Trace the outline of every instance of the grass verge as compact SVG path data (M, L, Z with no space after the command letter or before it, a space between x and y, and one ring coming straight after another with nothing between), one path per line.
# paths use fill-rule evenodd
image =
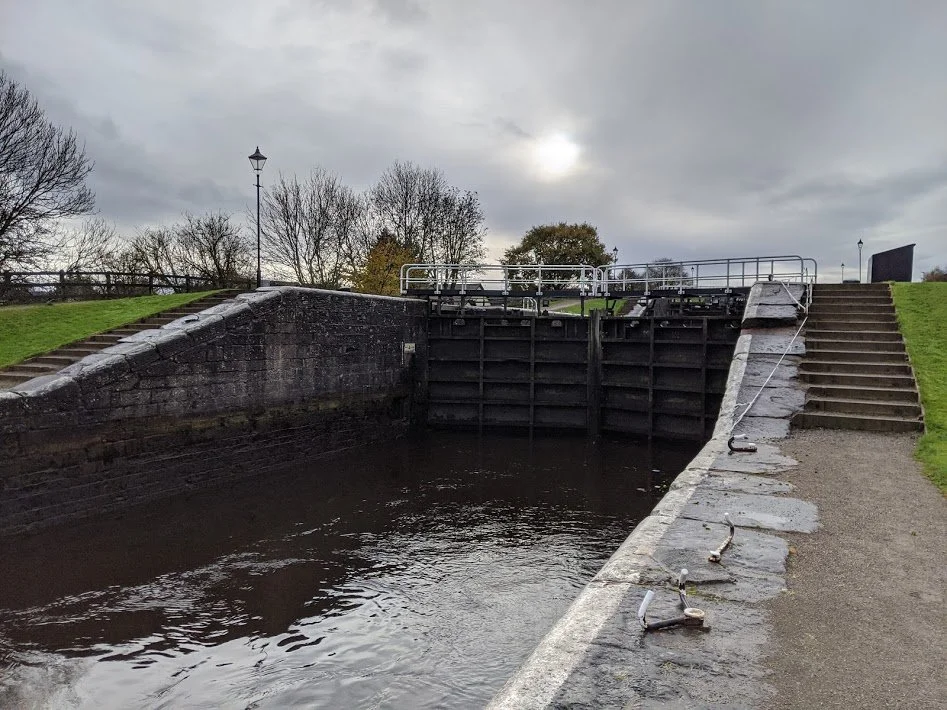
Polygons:
M194 293L148 296L106 300L57 303L46 305L7 306L0 308L0 368L85 338L190 302L209 295L212 291Z
M594 298L585 300L585 313L588 314L593 309L604 310L606 306L605 299ZM581 304L576 304L558 310L557 312L578 314L581 313ZM625 299L620 299L616 301L611 301L614 305L614 311L617 313L620 308L624 305Z
M919 442L916 454L925 467L927 473L943 493L947 494L947 324L947 283L892 283L892 292L898 319L915 374L924 410L926 431Z

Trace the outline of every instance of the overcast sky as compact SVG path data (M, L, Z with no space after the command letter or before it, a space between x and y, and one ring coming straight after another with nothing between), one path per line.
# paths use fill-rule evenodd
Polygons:
M868 254L916 241L915 274L947 261L947 2L940 0L633 1L479 0L0 0L0 66L34 93L54 121L76 128L96 164L92 181L101 213L130 233L136 226L174 221L183 210L244 212L255 196L248 156L258 144L268 158L262 180L324 166L358 189L367 186L395 159L441 168L454 185L479 192L489 228L488 244L495 259L532 225L560 221L590 221L626 264L666 256L682 259L789 253L817 258L822 274L838 280L841 263L857 271L859 237Z

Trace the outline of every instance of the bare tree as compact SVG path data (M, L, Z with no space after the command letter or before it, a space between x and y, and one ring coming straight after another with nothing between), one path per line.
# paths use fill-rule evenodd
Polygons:
M93 167L74 132L51 124L34 98L4 72L0 71L0 269L15 265L32 265L49 256L56 244L50 243L51 227L56 220L90 213L94 208L94 195L84 182Z
M253 251L238 226L232 223L230 215L217 212L198 216L185 213L183 223L175 227L176 254L179 260L181 270L190 275L195 275L211 280L217 287L223 287L246 277L252 271Z
M85 220L81 225L66 232L62 235L55 248L56 260L50 266L69 272L84 271L98 271L109 270L113 257L121 248L113 225L103 218L96 217Z
M456 188L450 188L440 197L439 223L432 249L433 260L449 264L476 263L483 259L485 255L483 239L487 231L483 225L484 217L476 193L468 191L462 193Z
M182 259L175 233L171 227L146 227L139 230L129 244L127 252L120 257L126 267L132 267L132 271L156 275L168 275L172 276L183 275Z
M422 168L410 162L395 162L380 178L369 192L371 204L378 219L380 228L387 230L404 246L411 249L422 259L432 262L457 263L482 259L484 238L483 216L476 193L460 191L450 185L441 171L434 168Z
M373 241L366 234L365 201L337 177L318 167L311 174L307 181L301 183L295 176L288 178L281 175L275 185L265 193L261 207L262 238L268 262L292 275L299 283L334 288L344 285L354 266L363 261Z
M681 262L678 262L669 257L662 257L654 260L649 263L647 267L647 276L650 280L661 282L664 286L673 287L689 286L692 282L691 275Z

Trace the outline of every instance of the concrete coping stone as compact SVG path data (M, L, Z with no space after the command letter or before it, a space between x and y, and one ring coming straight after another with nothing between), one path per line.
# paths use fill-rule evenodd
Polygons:
M334 296L344 298L349 298L379 300L386 300L396 302L409 303L413 304L424 303L424 299L411 298L396 296L387 296L346 291L303 287L299 286L282 286L278 287L262 287L256 291L278 290L284 293L316 294Z
M35 377L11 388L10 391L23 397L32 398L41 398L53 394L59 394L68 389L79 388L73 376L61 372Z

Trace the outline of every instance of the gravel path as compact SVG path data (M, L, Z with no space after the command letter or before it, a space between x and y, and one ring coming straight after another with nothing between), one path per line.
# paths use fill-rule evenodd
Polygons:
M786 592L770 604L775 629L766 662L777 694L768 708L947 708L947 614L944 595L947 588L947 500L925 476L912 456L915 440L912 436L843 431L797 430L779 448L800 462L799 466L779 476L797 486L794 495L819 506L821 530L813 535L788 535L791 548Z

